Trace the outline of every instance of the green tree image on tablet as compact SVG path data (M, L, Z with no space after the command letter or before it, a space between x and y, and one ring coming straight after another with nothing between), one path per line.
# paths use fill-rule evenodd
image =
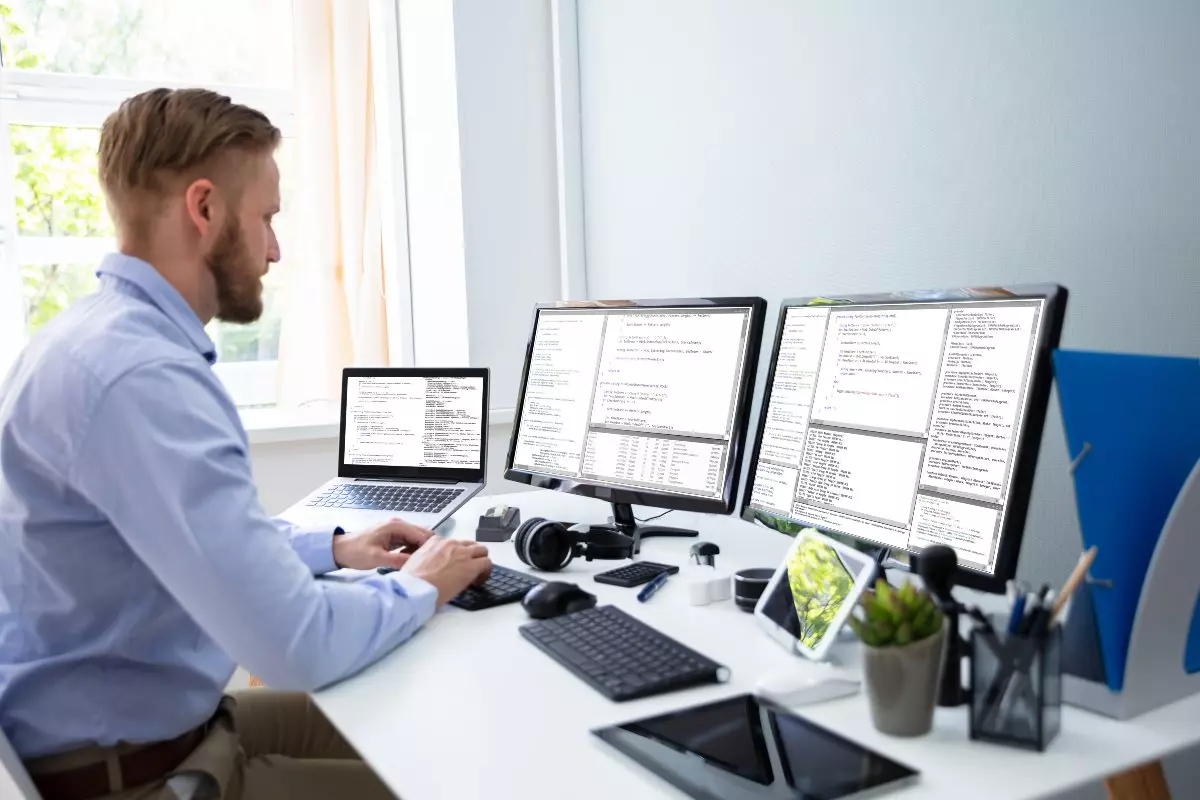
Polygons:
M794 609L799 623L798 639L807 647L814 648L822 640L853 587L854 578L834 548L813 538L808 538L796 547L788 562L788 578L792 593Z

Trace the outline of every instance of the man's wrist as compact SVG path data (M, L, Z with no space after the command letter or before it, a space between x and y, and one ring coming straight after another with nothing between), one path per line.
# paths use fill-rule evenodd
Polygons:
M338 559L339 544L343 543L347 541L344 537L346 531L340 526L336 526L333 531L330 545L331 557L336 568L343 568L344 564Z

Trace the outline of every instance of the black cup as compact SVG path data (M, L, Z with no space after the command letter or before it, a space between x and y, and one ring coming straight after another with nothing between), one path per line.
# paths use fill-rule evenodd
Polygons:
M758 601L776 570L769 568L749 568L738 571L734 574L734 585L733 590L735 603L742 611L753 612Z

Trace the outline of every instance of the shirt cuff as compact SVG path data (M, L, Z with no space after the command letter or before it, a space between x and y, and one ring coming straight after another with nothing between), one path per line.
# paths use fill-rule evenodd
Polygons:
M412 611L418 625L422 625L432 617L437 608L438 593L436 587L422 579L402 571L395 571L385 576L401 586L404 593L412 603Z
M328 529L312 529L308 530L294 530L289 535L290 543L293 549L310 569L314 575L321 575L339 569L333 557L333 532Z

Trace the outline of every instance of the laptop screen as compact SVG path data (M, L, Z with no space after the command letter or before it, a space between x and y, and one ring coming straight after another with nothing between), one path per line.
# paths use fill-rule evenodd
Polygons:
M485 378L481 375L432 376L398 375L349 375L345 376L342 457L343 472L368 473L379 467L384 473L410 472L414 469L458 470L483 470L486 394Z

